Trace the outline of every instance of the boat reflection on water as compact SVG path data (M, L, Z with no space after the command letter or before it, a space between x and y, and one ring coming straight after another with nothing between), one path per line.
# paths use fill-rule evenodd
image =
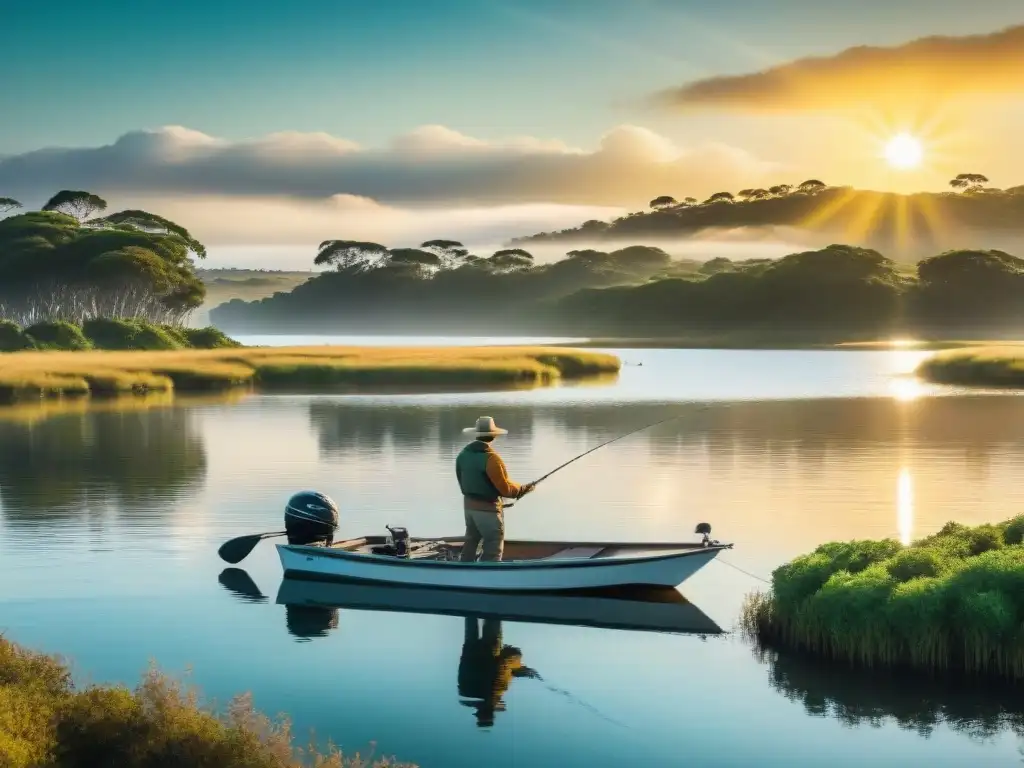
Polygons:
M552 691L575 700L571 694L548 685L538 671L524 664L522 650L503 641L503 622L555 624L622 630L699 635L703 638L724 633L721 627L673 588L635 588L566 593L518 593L482 592L285 578L281 583L275 603L285 606L287 629L292 636L307 641L339 628L339 609L461 616L465 624L457 680L460 704L473 710L477 727L486 728L494 725L496 713L505 711L504 696L514 678L535 679ZM219 582L242 602L269 602L244 570L227 567L220 575Z
M354 583L330 582L284 577L278 590L277 603L289 606L320 607L487 618L527 623L559 624L600 628L687 634L718 635L724 632L714 621L674 589L641 587L553 593L491 592Z
M481 592L359 583L344 583L284 578L276 599L290 611L336 611L340 608L362 610L461 616L464 620L464 632L456 685L461 705L473 710L477 727L488 728L494 725L496 713L505 711L504 696L514 678L536 679L548 689L586 706L570 693L548 685L538 671L524 664L522 651L503 640L503 622L558 624L624 630L706 635L723 635L723 629L674 589L660 588L607 589L596 591L557 594Z
M339 626L339 608L297 603L285 604L285 619L288 633L300 641L308 641L320 637L325 637ZM269 603L269 598L261 592L247 572L239 568L225 568L218 577L219 582L230 592L243 602L260 603Z

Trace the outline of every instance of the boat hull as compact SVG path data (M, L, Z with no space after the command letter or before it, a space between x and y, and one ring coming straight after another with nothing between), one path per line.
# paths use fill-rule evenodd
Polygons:
M618 556L463 563L456 561L418 560L351 552L337 548L280 544L277 548L286 577L488 591L567 591L621 587L633 585L676 588L712 560L726 545L707 546L680 545L676 550L638 545L608 544L618 549Z

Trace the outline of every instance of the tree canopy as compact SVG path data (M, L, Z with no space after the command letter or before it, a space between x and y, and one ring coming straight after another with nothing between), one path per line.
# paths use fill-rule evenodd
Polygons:
M63 190L51 198L41 211L30 211L0 219L0 317L26 325L45 320L67 320L79 323L91 317L140 317L157 322L179 322L203 302L205 287L195 272L192 257L205 258L205 247L182 226L151 213L134 209L84 221L89 215L106 208L106 202L89 192Z

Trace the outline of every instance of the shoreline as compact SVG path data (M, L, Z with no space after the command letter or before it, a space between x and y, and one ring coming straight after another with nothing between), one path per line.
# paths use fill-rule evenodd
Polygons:
M469 336L426 333L419 336L414 334L308 333L237 333L243 337L305 339L311 342L317 338L365 338L369 343L352 347L356 349L396 349L400 346L386 343L392 339L428 339L435 343L423 346L407 345L411 348L469 349L475 347L510 349L525 346L539 346L562 349L711 349L734 350L836 350L840 351L897 350L937 351L980 346L1024 346L1024 339L1001 339L962 337L946 334L914 336L910 334L895 334L891 337L881 338L876 334L860 337L856 335L814 335L785 333L731 332L661 335L627 335L622 336L600 335L590 336L573 334L551 335L510 334L506 336L482 334ZM256 345L245 349L276 349L284 347ZM475 339L477 344L460 344L461 339ZM451 341L455 344L437 344L438 341Z
M535 388L570 381L602 380L617 375L623 363L614 355L553 346L467 347L347 347L322 345L301 347L249 347L207 350L143 351L32 351L4 353L0 367L0 403L52 397L99 397L160 392L203 393L240 389L279 393L446 392Z

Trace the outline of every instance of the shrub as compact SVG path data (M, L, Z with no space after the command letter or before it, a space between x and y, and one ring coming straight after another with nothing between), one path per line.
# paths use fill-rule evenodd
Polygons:
M239 348L242 344L230 338L221 330L213 326L195 329L191 328L179 328L187 346L198 349Z
M0 764L7 768L92 768L96 766L117 766L121 768L294 768L314 764L323 768L399 765L388 760L371 761L345 757L330 745L325 753L296 749L288 720L275 722L252 709L250 696L237 697L223 716L199 706L197 693L151 669L135 691L123 686L92 686L76 691L66 667L55 658L24 650L0 638Z
M85 321L83 328L86 334L97 348L112 350L168 350L181 348L185 345L163 327L139 320L110 319L98 318Z
M25 333L35 344L39 349L64 350L81 350L90 348L91 344L78 326L64 321L37 323L25 329Z
M751 596L744 608L743 626L765 643L792 647L818 655L866 665L902 666L1024 678L1024 520L1024 515L999 524L969 527L950 522L937 533L904 547L895 541L828 543L774 571L771 593Z
M24 332L19 325L9 320L0 320L0 352L11 352L34 348L34 342Z

